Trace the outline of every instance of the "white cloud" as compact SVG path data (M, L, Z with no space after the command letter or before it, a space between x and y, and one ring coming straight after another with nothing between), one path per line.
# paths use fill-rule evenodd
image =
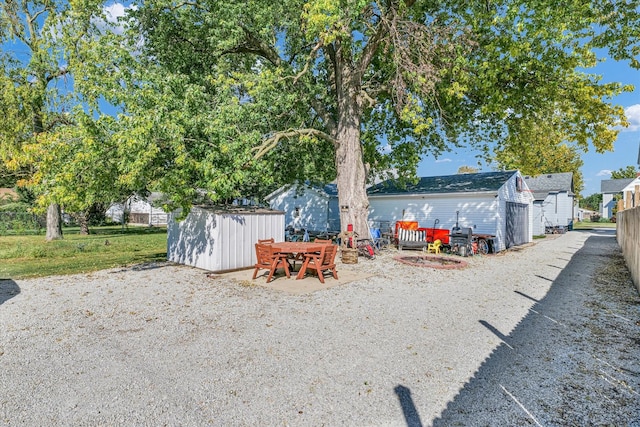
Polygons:
M382 154L387 154L392 152L392 148L391 145L387 144L386 145L380 146L378 147L378 151Z
M452 160L448 158L444 158L442 159L438 159L434 162L436 163L439 163L452 162Z
M595 175L598 176L611 176L612 172L613 171L609 170L604 169L600 171Z
M627 131L636 131L640 130L640 104L636 104L631 106L630 106L625 109L625 114L629 122L629 127L624 130Z
M125 15L125 6L120 3L115 3L109 6L105 6L104 9L105 15L108 21L113 23L117 22L117 19Z
M97 26L103 31L108 30L116 34L123 34L125 30L124 23L119 21L119 18L125 17L129 10L134 10L136 9L135 5L128 7L121 3L115 3L103 7L103 15L104 19L96 21Z

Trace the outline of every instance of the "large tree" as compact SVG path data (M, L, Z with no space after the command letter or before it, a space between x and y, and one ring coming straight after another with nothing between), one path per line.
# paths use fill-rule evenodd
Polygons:
M155 0L136 3L127 22L128 48L119 40L112 44L109 60L88 61L87 75L102 73L111 65L114 84L101 92L123 110L114 137L127 146L130 165L128 179L154 182L157 188L169 194L175 203L187 206L197 195L196 188L205 189L214 200L260 193L261 189L297 179L337 180L343 228L351 222L359 233L367 234L368 203L365 189L368 175L391 169L402 178L411 179L423 154L442 152L453 145L464 144L507 152L517 145L537 142L540 134L555 134L572 147L587 149L590 143L599 151L610 149L617 133L612 126L625 122L622 108L610 105L607 99L623 89L617 84L600 84L598 77L578 71L596 65L597 58L585 44L593 27L601 21L596 7L581 1L498 2L432 1L299 0L236 2L213 0L182 2ZM562 149L558 138L547 141Z
M0 2L0 44L3 48L0 52L0 109L4 112L0 127L0 158L11 171L28 171L29 175L23 176L22 184L26 183L33 175L38 167L28 160L23 149L28 144L33 144L40 138L52 133L60 125L68 122L68 116L64 111L67 100L65 96L67 67L55 44L57 32L55 24L60 5L53 1L40 0L28 1L7 0ZM60 207L57 200L48 199L50 205L47 211L47 240L62 238Z
M91 85L85 84L84 61L100 57L101 63L111 55L105 53L108 43L97 43L95 36L99 34L106 40L111 33L107 23L108 16L95 17L95 8L104 11L99 2L75 2L72 9L69 2L41 0L24 1L8 0L0 3L0 39L3 49L0 53L0 105L4 114L0 127L0 158L8 169L19 179L18 184L29 188L36 196L36 207L47 212L47 240L62 238L61 207L81 220L97 204L126 199L135 190L144 190L144 186L128 185L120 179L123 157L111 136L114 132L114 118L100 113L101 93L113 80L97 74L93 75ZM87 223L81 221L81 231L88 233ZM101 92L94 89L102 85Z

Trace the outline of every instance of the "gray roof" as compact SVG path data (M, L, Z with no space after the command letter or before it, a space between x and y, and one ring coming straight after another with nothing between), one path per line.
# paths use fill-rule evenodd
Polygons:
M303 184L288 184L284 185L265 197L266 200L269 200L282 193L288 190L297 186L297 189L301 191L305 191L308 189L313 189L321 193L324 192L328 197L333 198L338 196L337 184L327 184L322 187L310 184L307 182Z
M617 193L622 192L625 187L636 178L622 178L624 179L619 179L601 180L601 193Z
M324 192L328 195L333 197L337 197L338 195L337 184L326 184L323 188Z
M525 176L524 178L535 199L533 200L544 200L550 192L566 192L571 195L573 195L573 172L566 172L564 173L542 174L534 177L532 176Z
M501 171L499 172L490 172L466 174L460 174L444 176L424 177L420 178L416 184L411 183L407 183L405 187L400 186L396 180L387 180L366 189L369 196L383 195L418 194L440 194L453 193L476 192L498 191L517 171Z

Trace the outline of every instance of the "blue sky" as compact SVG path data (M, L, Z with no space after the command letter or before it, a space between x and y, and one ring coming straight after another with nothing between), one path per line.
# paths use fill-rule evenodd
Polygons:
M581 156L584 164L581 169L585 187L581 195L586 196L600 192L600 184L603 179L610 179L611 172L630 165L638 167L638 155L640 147L640 70L635 70L626 63L608 60L587 72L601 75L603 83L616 82L635 85L635 91L625 93L612 100L614 104L620 105L624 108L630 124L628 128L622 130L619 134L613 151L601 154L596 153L593 149ZM425 157L418 168L418 176L433 176L455 174L460 166L470 166L477 167L476 151L464 149L458 149L449 153L445 153L436 159L432 156ZM484 164L482 171L488 171L492 169Z

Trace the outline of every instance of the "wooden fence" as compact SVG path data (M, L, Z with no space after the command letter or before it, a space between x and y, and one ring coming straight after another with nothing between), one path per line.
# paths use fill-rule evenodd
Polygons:
M640 207L636 203L636 207L622 210L617 213L617 230L616 232L617 240L621 248L627 265L630 271L634 284L640 293Z

